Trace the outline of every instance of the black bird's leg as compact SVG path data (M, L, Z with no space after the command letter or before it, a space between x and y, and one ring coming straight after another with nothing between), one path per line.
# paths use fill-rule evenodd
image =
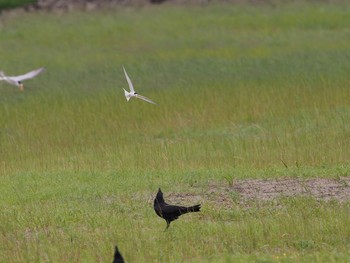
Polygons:
M169 228L170 224L169 220L168 222L167 220L167 225L164 231L165 231Z

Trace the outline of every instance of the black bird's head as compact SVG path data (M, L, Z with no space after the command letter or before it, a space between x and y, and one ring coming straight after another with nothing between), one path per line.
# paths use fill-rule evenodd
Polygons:
M163 194L161 190L161 188L159 188L158 192L155 199L157 202L164 202Z

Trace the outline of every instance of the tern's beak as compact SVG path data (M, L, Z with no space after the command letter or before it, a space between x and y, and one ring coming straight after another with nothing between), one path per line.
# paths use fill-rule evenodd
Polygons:
M24 86L21 82L19 85L19 89L20 91L24 91Z

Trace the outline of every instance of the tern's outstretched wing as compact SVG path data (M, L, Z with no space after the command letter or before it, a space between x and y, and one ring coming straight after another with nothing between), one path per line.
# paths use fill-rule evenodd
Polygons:
M12 77L7 77L2 70L1 72L0 70L0 81L5 81L10 84L13 85L17 86L19 85L18 82L12 79L10 78Z
M5 79L5 75L3 71L0 71L0 80L4 80Z
M23 75L17 76L6 77L9 79L16 82L21 81L28 79L30 79L36 76L42 72L43 72L44 68L41 68L34 70L27 73Z
M157 104L156 103L146 97L142 96L143 95L136 94L135 98L136 97L137 98L145 101L153 104Z
M130 89L130 92L133 93L135 92L133 86L133 85L125 70L124 65L123 67L124 73Z

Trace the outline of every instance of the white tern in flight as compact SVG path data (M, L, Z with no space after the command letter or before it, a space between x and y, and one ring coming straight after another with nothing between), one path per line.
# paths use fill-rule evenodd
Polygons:
M27 73L23 75L15 76L6 76L3 71L0 71L0 81L3 80L9 83L18 87L19 87L20 91L22 91L24 90L24 86L22 82L24 80L33 78L39 74L44 70L44 68L40 68L35 70L34 70Z
M140 99L153 104L157 104L156 103L149 99L145 97L140 95L136 92L134 90L133 85L125 70L124 65L123 67L124 73L130 89L130 92L129 92L123 88L125 93L126 100L128 101L133 97Z

